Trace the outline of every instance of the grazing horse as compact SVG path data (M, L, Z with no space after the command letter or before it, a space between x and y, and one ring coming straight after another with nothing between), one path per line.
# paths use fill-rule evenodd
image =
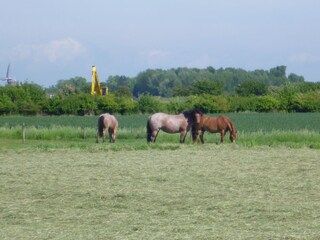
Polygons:
M236 139L236 134L237 132L233 124L229 118L225 116L214 117L206 116L201 116L197 119L197 123L192 127L192 134L194 143L197 143L197 138L200 133L200 139L203 144L204 142L203 136L205 131L207 131L213 133L220 133L221 135L221 143L223 143L225 134L229 131L230 133L230 140L233 144L234 143Z
M179 114L175 115L171 115L163 113L156 113L150 116L147 123L147 142L156 142L157 137L160 130L162 130L167 133L180 133L180 143L184 143L186 135L192 126L196 121L197 116L203 114L199 110L193 109L191 110L187 110Z
M114 115L107 113L100 115L98 119L98 125L97 140L97 144L99 141L99 137L103 137L103 142L105 142L107 132L108 130L110 142L114 143L116 138L116 135L118 127L118 122Z

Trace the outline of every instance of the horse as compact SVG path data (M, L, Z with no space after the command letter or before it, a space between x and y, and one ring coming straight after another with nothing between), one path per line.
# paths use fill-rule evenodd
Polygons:
M197 117L202 115L201 111L194 109L190 109L192 110L187 110L180 113L181 114L172 115L160 112L152 115L148 118L147 125L147 142L156 142L157 137L160 130L161 130L167 133L180 133L180 143L184 143L187 132L191 129L192 125L196 122Z
M223 143L226 132L230 131L230 142L235 143L237 132L233 124L229 118L225 116L214 117L206 116L201 116L197 119L197 123L193 125L192 130L192 135L194 144L198 143L197 142L198 135L200 134L200 138L202 145L204 142L203 136L205 131L207 131L211 133L220 133L221 135L221 143Z
M118 122L114 115L107 113L100 115L98 119L98 126L97 139L97 143L99 143L99 137L103 137L103 142L105 142L107 132L108 130L110 142L114 143L116 139L116 137L118 126Z

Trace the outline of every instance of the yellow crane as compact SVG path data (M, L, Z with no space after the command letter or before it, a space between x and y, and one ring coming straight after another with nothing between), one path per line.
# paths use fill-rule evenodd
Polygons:
M102 95L107 95L108 93L108 88L101 88L98 76L96 67L94 66L92 66L92 76L91 93L93 95L97 95L95 94Z

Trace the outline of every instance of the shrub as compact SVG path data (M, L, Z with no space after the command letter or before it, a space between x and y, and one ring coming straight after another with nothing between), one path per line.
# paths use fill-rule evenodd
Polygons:
M166 107L169 113L176 114L181 112L189 108L189 106L185 98L173 98L175 99L171 99L166 105Z
M151 96L147 94L144 94L140 96L138 102L139 110L143 113L153 113L162 111L165 109L164 105L158 98Z
M227 98L223 96L218 96L214 98L214 102L215 108L217 113L225 113L230 111L229 103Z
M260 96L262 97L257 97L255 101L256 101L255 110L255 111L260 112L267 112L276 111L279 107L280 104L278 100L275 98L271 96Z
M96 100L97 104L96 114L100 114L108 112L110 113L119 112L119 108L120 108L118 101L115 95L113 94L109 94L105 96L96 96Z
M25 115L35 115L39 112L40 108L39 105L38 105L31 101L21 101L23 102L19 102L18 106L19 112L20 114Z
M291 111L302 112L319 112L320 110L320 94L317 92L308 92L310 93L302 94L298 94L293 97L291 105Z
M230 103L231 107L230 109L234 111L240 112L251 111L253 111L252 112L256 110L256 101L257 97L240 97L236 96L232 98Z
M212 113L216 112L216 106L214 102L214 96L212 95L207 94L204 94L200 95L193 95L189 97L187 101L189 108L196 108L208 113Z
M119 109L119 113L123 115L124 114L129 114L138 113L138 108L139 110L138 103L135 101L130 97L125 97L121 96L123 97L118 97Z

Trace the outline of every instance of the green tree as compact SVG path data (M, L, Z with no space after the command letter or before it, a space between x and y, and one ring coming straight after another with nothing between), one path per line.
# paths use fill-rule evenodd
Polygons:
M132 93L135 83L136 83L136 79L134 78L128 78L130 77L115 75L117 76L109 76L108 80L107 81L107 85L109 89L110 93L111 92L119 91L121 87L125 87L129 89Z
M300 83L304 82L304 78L305 77L301 76L296 75L298 74L290 73L288 77L288 80L292 83Z
M46 99L47 98L45 89L43 88L39 85L32 83L24 83L19 86L29 95L31 101L35 103L41 105Z
M17 107L12 101L9 96L5 95L2 95L0 98L0 113L1 115L5 114L9 114L16 113L17 111Z
M286 77L286 66L281 65L283 66L278 66L274 68L271 68L270 70L270 74L274 76L275 77Z
M173 90L173 95L174 97L183 96L187 96L191 95L191 89L190 87L182 86L177 86L179 87L175 87Z
M270 71L270 75L269 80L268 80L270 85L277 86L286 85L288 82L288 80L286 76L286 66L278 66L274 68L271 68Z
M68 80L59 80L55 87L53 87L54 90L56 94L58 94L62 96L68 96L74 94L86 93L90 93L91 83L87 83L85 78L79 77L75 77Z
M126 97L131 98L132 94L130 90L127 86L122 86L115 92L116 96L122 97Z
M161 76L159 73L159 71L149 69L149 70L146 71L139 74L138 74L135 87L134 86L133 92L134 96L138 97L139 95L144 94L149 94L155 96L159 96L159 85L161 81Z
M236 93L241 96L252 96L254 95L259 96L266 95L267 91L267 88L265 84L264 83L251 80L247 80L249 81L245 81L240 85L236 88Z
M191 92L194 94L204 94L221 95L223 92L223 83L220 81L215 81L215 82L208 80L202 80L192 83Z

